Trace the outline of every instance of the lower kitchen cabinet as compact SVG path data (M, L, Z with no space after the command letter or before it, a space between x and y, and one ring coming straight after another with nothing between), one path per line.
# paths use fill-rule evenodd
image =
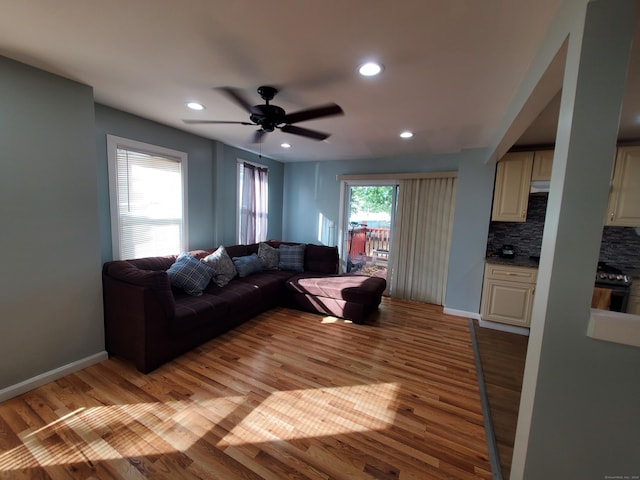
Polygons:
M504 323L529 328L537 275L537 268L486 263L481 304L481 316L483 320Z

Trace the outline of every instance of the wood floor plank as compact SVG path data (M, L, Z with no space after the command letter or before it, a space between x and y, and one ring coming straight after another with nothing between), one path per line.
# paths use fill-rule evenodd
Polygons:
M491 414L503 479L509 478L510 473L522 385L528 342L527 336L480 327L475 320L475 330L478 347Z
M330 480L353 479L399 480L448 479L491 479L472 345L467 320L442 314L442 307L386 298L366 326L278 307L158 368L147 376L136 371L132 365L115 357L0 404L0 478L87 479L210 479L247 480L269 479Z

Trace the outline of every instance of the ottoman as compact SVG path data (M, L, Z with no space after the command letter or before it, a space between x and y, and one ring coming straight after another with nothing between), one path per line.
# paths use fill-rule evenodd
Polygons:
M371 312L377 309L381 301L382 294L386 288L386 280L382 278L352 275L333 275L306 273L302 273L293 277L286 282L287 293L294 306L306 311L339 317L351 320L355 323L362 323Z

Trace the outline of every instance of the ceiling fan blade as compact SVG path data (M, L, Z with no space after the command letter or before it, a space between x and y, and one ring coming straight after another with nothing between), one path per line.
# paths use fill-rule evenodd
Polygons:
M266 131L262 129L259 129L255 131L252 141L252 143L262 143L262 140L264 136L267 132Z
M255 113L254 108L244 96L237 89L230 87L219 87L218 90L224 92L226 96L237 104L245 110L250 113Z
M250 125L254 125L253 123L240 121L230 121L208 120L201 120L183 119L183 122L187 124L235 124Z
M285 115L282 123L291 124L303 121L324 117L345 114L339 105L333 103L300 111Z
M298 135L320 141L324 140L330 136L330 134L308 129L288 124L281 127L280 126L280 130L284 132L293 134Z

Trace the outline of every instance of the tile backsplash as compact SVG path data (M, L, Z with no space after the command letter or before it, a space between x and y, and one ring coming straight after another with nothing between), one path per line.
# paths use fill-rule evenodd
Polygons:
M498 253L504 244L510 244L514 246L516 255L524 255L528 256L532 255L539 256L541 247L545 216L548 194L543 193L529 195L527 218L526 222L491 222L489 229L487 249L487 253Z
M507 222L490 222L487 249L488 254L499 252L503 244L509 244L514 245L517 255L534 256L539 256L541 247L548 193L539 193L529 195L527 219L525 223ZM600 253L600 260L627 270L640 271L640 229L628 227L604 227Z

